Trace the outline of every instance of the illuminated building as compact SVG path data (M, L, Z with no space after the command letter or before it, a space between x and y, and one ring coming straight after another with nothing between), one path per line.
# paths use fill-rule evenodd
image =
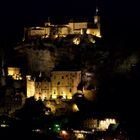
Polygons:
M14 67L8 67L8 76L13 76L11 77L15 80L22 80L21 73L20 72L20 68Z
M115 119L107 118L103 120L100 120L99 124L99 128L97 128L103 131L107 130L110 124L116 124L116 120Z
M91 118L89 118L83 121L83 125L85 129L95 130L102 131L106 131L109 127L109 125L114 124L112 125L116 125L118 120L114 119L116 118L111 118L99 119L95 118L97 119L93 118L95 119Z
M26 82L27 85L26 89L27 91L26 90L27 94L27 98L34 96L35 92L35 81L31 79L31 76L26 76L26 78L27 84Z
M97 119L89 118L91 119L87 119L83 121L83 124L84 128L89 129L93 130L91 129L97 129L98 127L98 120Z
M46 100L53 99L57 99L58 97L62 97L62 99L72 99L72 97L77 91L77 87L81 80L81 71L52 71L51 73L51 77L49 78L37 77L39 78L31 79L28 75L27 80L27 97L29 97L34 96L36 100L40 99L43 100L48 99Z
M72 99L73 94L77 92L77 87L81 80L81 71L53 71L52 74L51 78L52 84L51 82L52 88L52 98L55 98L56 94L57 96L61 96L65 99Z
M38 77L40 78L36 78L35 83L35 98L38 99L45 100L46 99L50 99L50 96L51 92L50 94L51 89L50 84L51 86L51 82L48 78Z
M65 37L70 34L83 34L84 30L87 34L95 35L93 36L101 37L100 26L100 16L98 14L98 8L96 8L96 11L95 16L94 16L92 21L91 22L85 21L77 21L71 20L66 24L59 25L57 24L52 24L49 18L48 22L45 23L44 27L33 27L25 28L24 31L24 39L22 40L26 40L28 38L39 38L37 37L45 38L50 37L54 38L61 37Z

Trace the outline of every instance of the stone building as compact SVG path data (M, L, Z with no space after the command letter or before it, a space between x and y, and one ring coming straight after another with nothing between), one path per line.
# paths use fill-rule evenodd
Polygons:
M81 71L53 71L52 74L51 78L52 84L51 82L52 88L52 98L56 98L56 96L61 96L65 99L72 99L73 94L77 92L77 87L81 80Z
M49 78L41 77L35 78L33 79L29 76L27 76L27 97L29 97L34 96L38 101L38 99L45 100L56 99L60 97L60 98L65 99L72 99L72 97L77 91L78 84L80 83L81 79L81 71L53 71L52 70L51 75Z
M83 34L84 31L88 34L94 35L98 37L101 37L100 24L100 17L98 13L98 8L96 8L96 12L92 20L92 21L85 20L79 21L81 20L76 21L72 19L66 24L60 24L62 25L56 24L51 23L50 19L48 19L48 21L44 23L44 27L34 27L24 28L24 36L23 40L25 40L29 38L35 38L42 37L40 38L53 37L53 38L60 37L65 37L70 34Z

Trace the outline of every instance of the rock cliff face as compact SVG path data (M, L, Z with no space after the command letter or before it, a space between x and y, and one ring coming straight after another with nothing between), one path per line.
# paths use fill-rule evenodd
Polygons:
M59 69L61 66L61 70L65 69L70 70L75 69L75 68L80 70L91 69L92 69L93 64L95 66L94 61L95 63L95 47L96 43L91 43L88 36L77 36L82 40L81 41L79 45L74 44L73 40L76 36L69 36L65 38L50 39L52 38L40 39L36 39L28 41L28 40L24 42L17 47L17 51L21 53L19 56L24 56L27 61L26 68L28 73L32 75L35 74L44 73L45 76L49 76L50 72L59 66ZM95 39L93 35L92 37L94 39Z
M71 52L69 48L56 48L56 49L52 51L48 49L43 49L45 50L40 49L36 49L30 48L31 49L26 49L26 56L28 65L28 69L29 73L33 74L41 72L45 74L47 77L51 71L60 64L63 64L60 66L65 67L71 64L72 62L75 66L74 62L75 56L76 55L74 51Z
M44 72L46 76L47 75L51 72L49 71L52 71L55 66L55 52L51 53L50 51L46 49L47 50L35 50L31 48L32 49L27 49L27 54L28 66L30 73L33 73Z

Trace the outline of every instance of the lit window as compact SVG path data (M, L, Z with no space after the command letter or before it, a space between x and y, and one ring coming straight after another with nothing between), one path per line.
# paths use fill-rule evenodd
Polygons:
M57 95L52 95L52 99L56 99L57 97Z

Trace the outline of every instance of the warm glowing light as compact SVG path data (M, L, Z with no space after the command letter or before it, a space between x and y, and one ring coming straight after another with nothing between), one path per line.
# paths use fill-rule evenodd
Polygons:
M36 29L40 29L40 27L36 27Z
M31 75L28 75L26 76L27 80L31 80Z
M58 36L59 35L55 35L54 38L57 38Z
M35 82L33 81L27 80L27 98L31 97L35 95Z
M50 35L45 35L45 38L48 38L49 36Z
M44 101L46 96L43 94L41 97L42 101Z
M82 28L81 30L81 34L85 33L84 32Z
M86 33L89 34L90 34L90 29L87 29Z
M5 124L1 124L0 127L9 127L9 125Z
M51 84L43 81L38 83L35 78L33 80L30 75L28 75L26 76L27 84L27 98L34 96L36 100L41 99L41 100L50 99L57 99L58 97L62 97L61 99L67 100L65 99L71 100L73 95L73 94L77 92L77 85L78 85L81 78L81 71L77 71L73 72L64 71L54 72L53 70L52 75L53 75L51 80ZM71 78L64 78L66 77L71 77ZM71 79L72 77L72 80Z
M66 94L65 93L62 95L64 100L65 98L66 100Z
M80 133L76 133L78 134L75 134L78 140L79 139L84 139L84 134Z
M63 37L66 37L66 35L63 35Z
M96 41L92 38L90 38L90 42L92 42L94 44Z
M88 28L88 24L90 23L86 22L77 22L69 21L69 23L68 23L64 25L64 24L61 26L55 24L49 23L51 22L46 22L44 27L34 27L24 28L26 29L24 34L27 33L27 35L29 38L32 37L40 36L41 38L45 38L49 37L50 34L52 34L52 32L55 32L54 38L61 37L65 37L70 34L83 34L83 29L87 29ZM100 17L97 14L98 13L98 9L96 9L96 14L94 17L94 24L97 24L97 27L93 27L90 29L93 29L94 31L94 29L99 31L99 36L100 34L100 19L99 21ZM93 31L92 33L90 32L89 34L93 34ZM95 36L98 34L94 33ZM55 31L58 30L58 32ZM25 41L25 36L24 39Z
M100 38L103 37L99 34L95 35Z
M97 17L94 18L94 23L96 24L98 21Z
M67 135L67 132L64 130L61 131L62 135Z
M57 97L58 96L53 94L52 97L52 99L56 99Z
M10 77L11 75L13 79L16 80L22 80L22 78L20 72L20 68L14 67L8 67L8 74Z
M74 44L79 45L80 43L80 38L75 38L73 41Z
M35 94L34 96L35 100L39 100L39 94Z
M68 99L72 99L72 95L68 95L67 98Z
M110 119L106 118L108 119L102 120L100 121L99 125L99 129L104 130L108 129L109 125L112 124L116 124L116 120L114 119Z
M79 109L77 105L75 104L73 104L73 108L72 106L73 110L73 112L75 112L79 111Z

